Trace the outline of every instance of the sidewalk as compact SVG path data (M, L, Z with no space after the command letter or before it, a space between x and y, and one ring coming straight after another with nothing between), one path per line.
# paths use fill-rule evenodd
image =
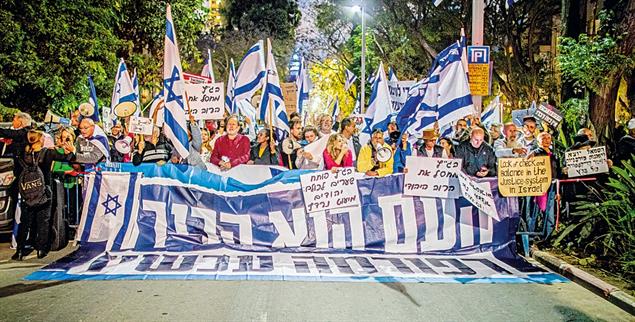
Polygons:
M635 298L625 292L614 286L552 255L550 253L538 250L536 246L531 249L531 256L550 269L566 277L579 284L631 314L635 316Z

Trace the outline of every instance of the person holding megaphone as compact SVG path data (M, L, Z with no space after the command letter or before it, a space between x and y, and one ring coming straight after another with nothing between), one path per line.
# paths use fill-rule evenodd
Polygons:
M377 176L382 177L393 173L393 168L394 162L392 148L384 142L384 134L379 128L373 131L370 142L362 147L360 151L357 163L357 171L364 173L368 176Z

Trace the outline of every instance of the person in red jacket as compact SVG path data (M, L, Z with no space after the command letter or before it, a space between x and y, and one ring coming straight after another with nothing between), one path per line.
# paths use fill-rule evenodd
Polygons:
M230 115L225 119L226 134L216 140L210 159L210 162L218 166L223 170L228 170L238 165L247 163L250 158L250 143L249 138L239 133L239 121L237 115Z

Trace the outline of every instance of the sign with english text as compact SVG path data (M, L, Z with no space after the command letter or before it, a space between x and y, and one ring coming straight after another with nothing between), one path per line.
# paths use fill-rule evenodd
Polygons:
M547 192L551 184L552 176L549 155L529 158L499 158L497 167L499 191L504 196L542 196Z

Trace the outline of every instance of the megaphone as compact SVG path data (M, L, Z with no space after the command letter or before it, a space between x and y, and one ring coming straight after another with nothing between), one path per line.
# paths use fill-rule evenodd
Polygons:
M135 113L137 109L137 105L133 102L132 101L128 101L126 102L122 102L118 104L114 107L114 113L117 117L121 118L125 118L131 116Z
M50 123L61 124L66 126L70 126L70 119L66 118L63 118L58 115L57 115L49 110L47 110L47 112L44 118L44 123Z
M80 105L78 109L81 115L85 117L91 117L94 113L95 109L93 105L90 103L86 102L81 104Z
M115 149L119 152L123 154L129 154L131 150L131 146L132 138L128 136L127 136L122 139L115 142Z
M385 163L385 162L389 161L392 156L392 150L393 149L379 145L377 147L376 157L379 162Z

